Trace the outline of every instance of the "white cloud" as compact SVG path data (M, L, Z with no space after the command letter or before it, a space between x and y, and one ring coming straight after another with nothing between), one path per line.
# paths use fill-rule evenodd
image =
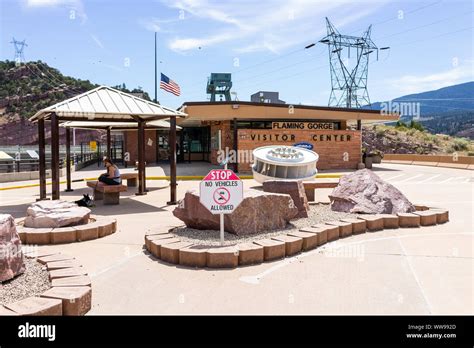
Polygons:
M393 88L398 91L398 95L410 94L434 90L448 86L470 81L474 80L474 73L472 61L465 61L461 65L445 71L424 75L405 75L399 78L389 81Z
M233 35L228 33L220 34L203 38L194 38L176 39L171 42L169 46L172 50L179 51L186 51L207 46L210 46L227 41L233 37Z
M240 54L267 50L277 53L291 46L318 39L325 33L325 23L321 20L316 20L332 14L337 14L335 25L339 28L361 19L385 4L381 2L355 3L350 0L328 1L300 0L262 0L258 2L251 0L228 1L192 0L161 0L166 6L184 11L184 18L191 17L195 23L202 21L206 23L204 34L186 33L187 26L178 26L182 34L171 39L169 43L170 48L179 52L185 52L199 47L210 46L230 42L234 43L233 51ZM212 30L219 30L220 34L212 33Z
M164 19L153 18L149 19L140 19L139 22L140 25L147 30L154 32L170 33L173 31L166 29L164 29L164 26L177 22L180 19Z
M84 6L81 0L24 0L23 3L24 7L31 9L45 8L58 7L64 7L70 10L70 13L67 15L72 19L76 17L76 16L81 19L81 24L85 23L87 19L87 15L85 11Z
M95 35L94 34L90 34L90 35L93 40L97 45L98 46L102 49L104 49L104 46L100 39Z

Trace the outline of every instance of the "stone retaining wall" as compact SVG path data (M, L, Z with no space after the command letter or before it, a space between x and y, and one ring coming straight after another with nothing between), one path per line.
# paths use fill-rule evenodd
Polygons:
M338 221L332 221L303 228L298 231L266 239L262 239L236 245L223 247L199 245L194 245L188 242L183 242L167 230L159 231L145 236L145 248L155 257L170 264L178 264L182 266L201 268L205 267L214 268L233 268L243 265L259 264L263 262L281 259L314 249L327 243L342 238L361 233L379 231L387 229L429 226L449 222L449 211L441 209L432 208L422 205L415 205L417 210L413 213L372 215L362 215L355 219L342 219Z

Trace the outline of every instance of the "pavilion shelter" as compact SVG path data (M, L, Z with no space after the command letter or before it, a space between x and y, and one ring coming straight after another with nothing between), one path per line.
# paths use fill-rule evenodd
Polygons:
M38 111L29 121L38 123L39 155L40 199L47 199L46 194L45 122L49 121L51 125L51 161L52 199L60 199L59 156L59 128L60 124L71 121L81 121L93 123L97 123L97 128L109 124L108 133L107 148L109 154L110 148L110 131L114 128L114 124L128 124L125 126L135 125L138 132L137 142L138 156L138 179L139 185L137 195L145 195L145 129L149 123L169 119L170 159L170 199L169 204L176 204L176 198L176 117L184 118L187 114L106 86L100 86L91 90ZM66 127L66 147L70 149L70 128ZM67 167L70 167L70 157L67 161Z

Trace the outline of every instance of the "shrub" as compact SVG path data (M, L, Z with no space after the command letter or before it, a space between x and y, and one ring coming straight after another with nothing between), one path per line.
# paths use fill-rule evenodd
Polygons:
M464 151L468 150L469 146L469 142L467 139L461 138L455 138L453 142L452 147L454 151Z
M424 128L421 123L414 120L411 120L409 127L410 128L415 129L420 131L424 131Z
M407 128L407 125L403 122L399 120L399 121L396 122L395 128Z

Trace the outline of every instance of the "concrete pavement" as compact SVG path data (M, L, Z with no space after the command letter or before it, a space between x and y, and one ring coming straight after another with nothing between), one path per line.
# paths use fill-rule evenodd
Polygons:
M473 314L474 271L473 184L473 172L467 170L388 164L377 165L377 174L399 188L414 202L450 209L450 223L415 229L388 230L354 236L328 244L324 247L284 260L231 270L196 270L167 265L145 253L142 248L144 235L148 230L161 226L172 226L180 222L170 214L173 208L165 205L170 196L166 182L148 181L150 192L145 196L135 196L129 189L119 206L99 206L93 209L96 214L114 216L118 219L118 231L113 235L87 242L40 247L76 256L89 271L93 284L93 308L89 314ZM0 191L0 210L18 217L24 216L27 206L37 198L38 187ZM63 199L74 200L89 191L83 182L73 183L74 193L61 193ZM182 181L178 187L178 197L182 197L187 189L198 188L198 181ZM96 175L96 171L90 170L77 175ZM257 185L253 180L245 180L246 187Z

